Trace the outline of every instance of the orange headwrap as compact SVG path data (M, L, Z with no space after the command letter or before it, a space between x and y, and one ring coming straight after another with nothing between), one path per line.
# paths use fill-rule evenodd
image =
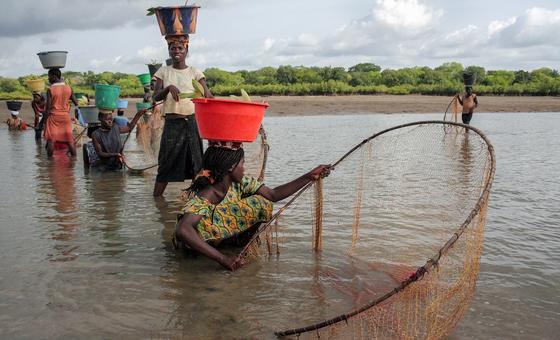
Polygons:
M187 48L189 43L189 36L186 34L182 35L166 35L165 38L169 46L174 43L182 44L185 48Z

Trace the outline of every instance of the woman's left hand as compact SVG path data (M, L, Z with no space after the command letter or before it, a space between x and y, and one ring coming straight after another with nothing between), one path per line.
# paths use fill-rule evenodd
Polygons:
M311 180L317 180L320 178L324 178L328 176L333 168L330 164L328 165L320 165L314 169L309 172L308 174Z

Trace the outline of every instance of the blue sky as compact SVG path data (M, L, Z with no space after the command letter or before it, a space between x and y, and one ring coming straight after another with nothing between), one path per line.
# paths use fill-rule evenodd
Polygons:
M433 67L449 61L458 61L466 65L479 65L489 69L533 69L541 67L559 68L560 52L560 2L550 0L518 1L492 0L448 1L440 0L349 0L345 2L329 0L235 0L198 0L200 6L197 33L191 37L191 47L188 63L200 68L215 67L229 70L256 69L265 66L292 65L343 66L348 67L360 62L373 62L385 68L395 68L426 65ZM146 71L145 63L154 60L163 61L167 56L166 46L157 26L155 17L145 17L147 7L183 4L183 1L107 0L86 1L82 0L20 0L3 3L0 18L0 76L14 77L26 74L44 72L35 53L47 50L69 50L67 69L78 71L115 71L141 73Z

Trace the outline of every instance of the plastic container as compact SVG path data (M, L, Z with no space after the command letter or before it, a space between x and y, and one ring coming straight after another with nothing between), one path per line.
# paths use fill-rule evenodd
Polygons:
M143 109L149 109L153 106L152 105L151 103L139 102L137 104L136 102L136 107L137 111L139 111Z
M149 64L147 65L149 70L150 75L152 78L157 71L162 65L163 64L160 63L156 64Z
M68 51L48 51L46 52L39 52L38 54L40 61L42 65L45 69L58 68L63 68L65 67Z
M41 92L44 90L45 86L45 81L42 79L35 79L33 80L27 80L27 82L26 83L30 91L35 92Z
M463 74L463 81L465 86L473 86L476 80L476 75L472 73L468 73L466 72L464 73Z
M163 36L168 35L175 35L194 34L196 31L197 17L199 6L174 6L172 7L159 7L155 8L155 13L159 25L160 31Z
M23 101L6 101L7 106L9 111L20 111L21 108L23 103L21 102Z
M268 103L258 103L224 99L196 98L192 100L195 105L195 115L200 136L204 139L211 140L241 142L251 142L255 141L267 107L269 107Z
M147 73L143 74L137 75L137 77L142 85L149 85L151 80L151 77L149 73Z
M79 106L80 111L83 119L85 123L89 124L98 122L98 117L99 111L98 107L97 107L93 105L90 105L86 106Z
M128 100L119 99L118 101L117 99L117 109L126 109L128 106Z
M96 106L100 109L112 110L117 109L117 101L119 97L120 93L120 87L113 85L99 84L95 84L95 102Z

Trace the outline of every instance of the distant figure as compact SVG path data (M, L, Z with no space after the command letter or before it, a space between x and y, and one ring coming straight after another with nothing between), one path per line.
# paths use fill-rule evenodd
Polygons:
M11 117L6 120L6 124L8 125L9 130L13 131L22 130L26 130L26 125L25 121L18 116L19 115L19 111L10 111L11 113Z
M33 92L33 99L31 103L32 108L34 112L34 119L35 139L40 140L44 125L43 115L46 109L47 100L45 95L38 92Z
M47 93L47 103L45 113L45 131L44 136L47 142L46 146L48 157L52 156L54 151L54 143L56 142L67 145L69 153L72 157L76 157L76 149L72 132L72 122L69 114L70 110L69 100L71 100L78 107L78 103L74 95L72 89L62 79L61 71L57 67L49 70L48 74L49 82L51 85Z
M463 106L462 113L462 119L463 123L468 125L472 118L474 110L478 105L478 100L476 94L472 93L472 86L465 86L466 93L462 96L458 96L459 103Z
M124 111L121 109L120 108L117 112L117 116L113 118L114 123L120 127L125 127L128 125L129 121L125 116L124 118Z
M123 147L120 137L120 133L126 133L132 130L140 117L145 112L139 111L130 123L124 126L115 125L111 112L100 111L98 118L100 122L100 126L91 134L92 142L84 144L84 162L87 167L93 167L103 171L110 170L117 170L122 169L123 161L122 151Z

